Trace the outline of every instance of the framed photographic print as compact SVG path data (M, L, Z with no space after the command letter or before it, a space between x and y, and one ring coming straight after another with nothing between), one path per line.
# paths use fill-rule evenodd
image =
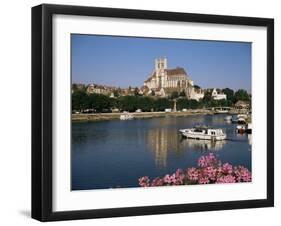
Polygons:
M274 19L152 11L43 4L32 8L32 217L41 221L46 221L158 214L245 208L268 207L274 206Z

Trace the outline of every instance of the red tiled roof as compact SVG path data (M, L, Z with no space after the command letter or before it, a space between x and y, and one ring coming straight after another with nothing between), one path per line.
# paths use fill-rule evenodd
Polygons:
M167 76L171 76L186 75L187 77L187 74L185 70L183 69L185 68L178 67L177 68L171 69L165 69L165 71L167 74ZM156 77L156 72L152 72L154 73L144 82L149 82L153 79L152 78Z
M168 76L184 75L188 75L187 74L184 69L185 68L178 67L174 69L165 69L165 72L166 70Z

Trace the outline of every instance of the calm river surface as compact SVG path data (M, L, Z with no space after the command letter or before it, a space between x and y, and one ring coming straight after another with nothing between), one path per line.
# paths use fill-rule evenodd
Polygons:
M168 173L171 174L179 168L184 169L188 167L196 166L198 158L202 155L212 152L218 155L220 160L236 165L242 165L251 170L251 135L241 135L235 133L236 124L230 124L224 121L225 115L193 115L195 116L175 117L168 117L144 119L138 119L127 121L121 121L117 120L94 122L72 123L72 190L96 189L100 189L122 187L134 187L138 186L138 178L142 176L148 176L152 178L159 176L163 176ZM223 128L226 131L228 140L213 143L209 141L193 140L182 139L178 132L179 129L191 127L200 124Z

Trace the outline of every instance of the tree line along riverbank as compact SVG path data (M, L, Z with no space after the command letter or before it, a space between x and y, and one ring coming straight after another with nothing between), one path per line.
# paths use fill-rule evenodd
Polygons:
M251 96L244 90L239 90L235 92L229 89L223 89L227 96L227 99L218 100L214 100L211 95L211 93L206 93L203 99L199 100L188 99L185 95L177 92L168 97L145 96L141 96L137 94L133 95L125 96L119 96L111 97L101 94L92 93L90 94L83 90L74 90L72 94L72 112L87 113L106 113L127 111L130 112L134 112L139 109L143 112L158 112L165 111L165 109L173 109L176 100L176 110L180 111L184 109L203 109L215 107L231 107L239 100L251 102Z

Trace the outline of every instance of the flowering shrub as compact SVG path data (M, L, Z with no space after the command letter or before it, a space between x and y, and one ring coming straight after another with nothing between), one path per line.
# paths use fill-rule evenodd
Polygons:
M198 160L198 167L192 167L185 170L179 169L174 173L170 175L168 174L163 177L157 177L151 181L148 176L146 176L139 178L139 184L141 187L160 186L180 185L199 184L231 183L246 182L251 182L252 180L251 172L246 168L242 166L233 166L228 163L221 163L212 152L211 154L205 156L201 156Z

